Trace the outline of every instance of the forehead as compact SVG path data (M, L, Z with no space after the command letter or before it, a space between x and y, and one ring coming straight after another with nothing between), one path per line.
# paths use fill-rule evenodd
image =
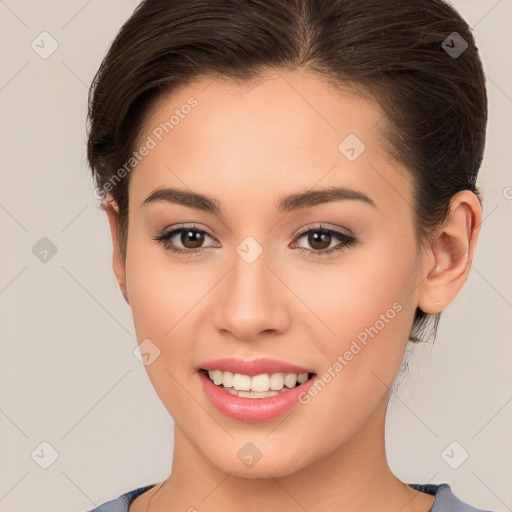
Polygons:
M151 148L133 170L130 185L130 199L139 204L154 188L170 186L183 188L218 197L222 201L232 201L231 193L241 193L246 197L268 198L273 194L308 190L316 186L346 186L363 190L384 207L398 207L397 199L410 204L411 186L409 173L388 155L384 148L382 130L388 122L376 100L351 93L310 72L294 71L269 73L249 82L237 82L224 78L199 79L159 98L149 114L140 133L138 145L148 144Z

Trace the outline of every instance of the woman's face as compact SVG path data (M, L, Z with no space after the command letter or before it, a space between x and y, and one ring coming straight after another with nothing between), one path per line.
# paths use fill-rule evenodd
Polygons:
M390 389L401 364L418 300L418 285L425 276L425 261L418 259L413 222L411 181L408 172L384 153L382 131L385 121L378 106L355 96L347 95L312 73L296 72L271 75L244 87L228 81L197 81L163 98L152 111L141 134L140 161L132 172L129 190L129 222L125 279L137 337L148 363L146 369L156 391L176 423L176 437L196 457L204 457L223 471L244 476L287 475L332 453L340 453L383 435L385 411ZM270 398L235 396L210 381L203 370L217 370L216 379L229 387L234 373L235 387L257 389L277 388ZM310 378L298 388L293 388L294 374L308 373ZM156 190L175 189L182 194L168 192L147 201ZM334 188L350 189L355 194L346 198ZM183 227L160 242L156 238ZM281 380L289 373L288 386Z

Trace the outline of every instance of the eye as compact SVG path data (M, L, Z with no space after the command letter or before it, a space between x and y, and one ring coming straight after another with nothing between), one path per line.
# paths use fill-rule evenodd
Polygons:
M165 231L152 239L163 245L165 249L180 254L184 254L190 257L211 246L201 247L207 237L214 240L214 237L207 232L194 225L189 227L180 227L167 231ZM179 247L178 243L181 243L183 247Z
M306 237L306 242L313 248L298 247L299 252L306 251L314 256L321 256L327 254L331 254L337 251L343 250L357 243L357 239L351 235L347 235L336 230L324 228L320 226L316 228L310 228L300 233L296 238L296 240ZM337 243L332 244L337 241Z
M212 246L202 246L207 238L215 240L214 236L194 225L189 227L178 227L161 233L152 239L163 245L165 249L175 253L187 256L193 256ZM302 252L306 251L314 256L320 256L333 253L337 251L345 249L356 244L358 239L350 235L347 235L336 230L323 227L320 225L319 227L306 229L297 235L296 240L306 237L306 241L312 248L310 249L299 246L298 250Z

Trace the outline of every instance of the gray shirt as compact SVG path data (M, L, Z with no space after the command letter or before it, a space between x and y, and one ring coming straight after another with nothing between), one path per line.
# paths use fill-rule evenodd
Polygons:
M492 512L473 507L462 501L455 496L452 491L449 484L445 483L439 484L408 484L409 486L418 491L430 494L435 496L435 500L433 506L428 512ZM88 512L127 512L131 503L139 496L157 484L152 484L128 492L113 500L107 502Z

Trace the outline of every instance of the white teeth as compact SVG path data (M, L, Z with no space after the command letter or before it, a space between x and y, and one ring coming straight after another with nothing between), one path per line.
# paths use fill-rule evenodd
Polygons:
M238 373L234 375L233 384L233 388L240 391L249 391L251 388L251 377L247 375L239 374Z
M221 372L223 376L222 377L222 385L227 388L229 388L233 387L233 381L234 377L233 373L227 371L225 372Z
M287 374L284 380L285 385L289 388L294 388L297 382L297 375L295 374Z
M275 390L279 390L283 388L284 386L284 380L285 374L281 373L275 373L277 374L272 374L270 377L270 389Z
M294 388L297 384L301 384L307 381L308 377L308 373L294 374L275 373L270 375L268 374L262 374L254 376L250 376L242 374L234 374L228 371L210 370L208 372L209 377L216 385L223 386L225 390L235 395L256 398L272 396L278 393L271 393Z
M236 394L238 396L248 398L265 398L271 396L275 396L279 394L279 392L275 391L258 392L252 391L246 392L248 391L236 391L232 394Z
M223 372L222 372L218 370L214 370L213 375L213 380L216 385L218 385L222 384L223 380Z
M251 386L250 386L252 391L260 392L264 392L269 391L270 385L270 377L266 374L260 374L262 375L253 376L251 379Z

